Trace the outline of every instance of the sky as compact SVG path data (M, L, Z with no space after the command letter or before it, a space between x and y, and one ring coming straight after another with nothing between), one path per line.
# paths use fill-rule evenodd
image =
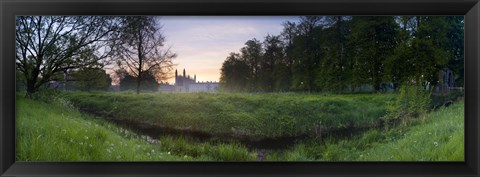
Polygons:
M239 52L240 48L244 47L246 41L255 38L262 42L267 34L276 35L280 34L282 30L282 23L286 21L298 21L298 17L290 16L164 16L159 19L162 26L163 24L162 32L166 39L165 44L166 47L171 47L171 51L175 52L177 56L174 60L174 70L177 69L180 76L185 68L186 74L192 77L196 74L197 82L211 81L218 82L220 77L220 69L224 60L232 52ZM174 83L174 77L167 81L172 84Z

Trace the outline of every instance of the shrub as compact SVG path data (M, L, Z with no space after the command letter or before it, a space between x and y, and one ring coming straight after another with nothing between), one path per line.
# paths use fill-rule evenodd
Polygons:
M431 101L431 90L425 88L422 84L418 83L405 82L401 87L399 95L397 100L388 102L387 105L387 113L384 118L384 125L386 129L393 125L400 122L404 125L411 121L412 119L424 114L427 112Z

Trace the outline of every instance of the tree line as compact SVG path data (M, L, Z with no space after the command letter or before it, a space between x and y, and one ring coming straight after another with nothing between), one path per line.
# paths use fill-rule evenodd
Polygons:
M109 66L117 70L118 80L128 82L139 94L143 82L150 82L153 76L155 81L165 80L173 65L172 61L177 55L164 46L165 38L161 31L161 26L158 17L148 16L16 16L16 59L17 81L24 85L27 95L31 95L47 85L50 81L61 80L63 74L72 73L71 77L79 83L79 88L92 89L96 85L102 87L111 80L105 77L105 67Z
M439 70L448 68L454 71L456 85L463 86L464 78L464 23L463 16L301 16L298 22L287 21L283 23L283 29L280 35L268 35L261 41L255 38L247 41L239 51L230 53L222 65L220 82L222 90L231 91L254 92L295 91L323 91L341 93L358 91L365 86L371 86L374 91L384 91L388 86L395 90L405 83L414 83L431 88L439 82Z

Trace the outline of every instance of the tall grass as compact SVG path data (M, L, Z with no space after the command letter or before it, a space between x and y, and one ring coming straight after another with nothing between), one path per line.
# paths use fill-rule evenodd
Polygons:
M73 108L69 102L61 99L47 103L27 99L19 95L17 96L16 141L16 159L19 161L155 161L202 160L216 160L220 161L231 160L254 160L255 156L254 152L250 152L244 146L237 144L215 144L191 142L181 138L162 137L158 140L152 140L135 134L109 123L81 113Z
M457 103L447 108L442 108L439 110L428 114L423 117L418 118L416 125L410 127L406 126L397 127L385 132L381 130L374 129L353 138L342 140L329 139L324 142L309 141L298 145L292 150L283 154L271 156L270 160L296 160L300 159L307 160L336 161L464 161L464 103Z
M99 93L69 92L62 95L72 102L77 106L99 114L116 118L161 125L171 128L195 130L215 134L225 134L253 138L271 138L284 136L313 135L330 130L354 127L372 127L377 125L379 118L386 113L386 102L396 99L394 94L370 94L332 95L281 93L261 94L190 93L180 94L146 94L110 93Z

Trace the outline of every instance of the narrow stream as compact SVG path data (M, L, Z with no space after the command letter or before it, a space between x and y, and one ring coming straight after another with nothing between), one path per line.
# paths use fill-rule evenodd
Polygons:
M195 141L199 142L222 143L227 143L236 142L244 145L251 150L257 151L257 160L263 160L267 153L271 151L284 151L293 148L297 143L313 137L305 135L288 137L268 138L257 140L252 140L247 137L242 138L240 137L233 137L227 134L221 135L214 135L200 131L186 130L181 130L143 123L127 120L104 117L102 115L96 114L91 111L83 110L83 111L94 115L97 119L102 119L115 124L123 128L133 132L139 135L146 136L150 139L157 140L163 136L183 137L190 138ZM350 138L363 132L369 128L345 128L323 133L322 132L321 139L328 137L343 138Z
M140 123L132 121L126 120L122 120L111 118L105 118L100 116L96 116L97 118L106 120L115 124L123 128L133 132L140 135L151 137L149 138L158 140L161 137L166 135L176 137L187 137L199 142L223 143L227 143L236 142L244 145L248 148L251 149L280 150L284 150L288 149L292 147L298 142L304 140L309 137L305 135L299 136L272 138L267 138L259 140L251 140L247 138L233 137L229 135L217 135L215 136L211 134L199 131L187 130L181 130L158 126L145 123Z

